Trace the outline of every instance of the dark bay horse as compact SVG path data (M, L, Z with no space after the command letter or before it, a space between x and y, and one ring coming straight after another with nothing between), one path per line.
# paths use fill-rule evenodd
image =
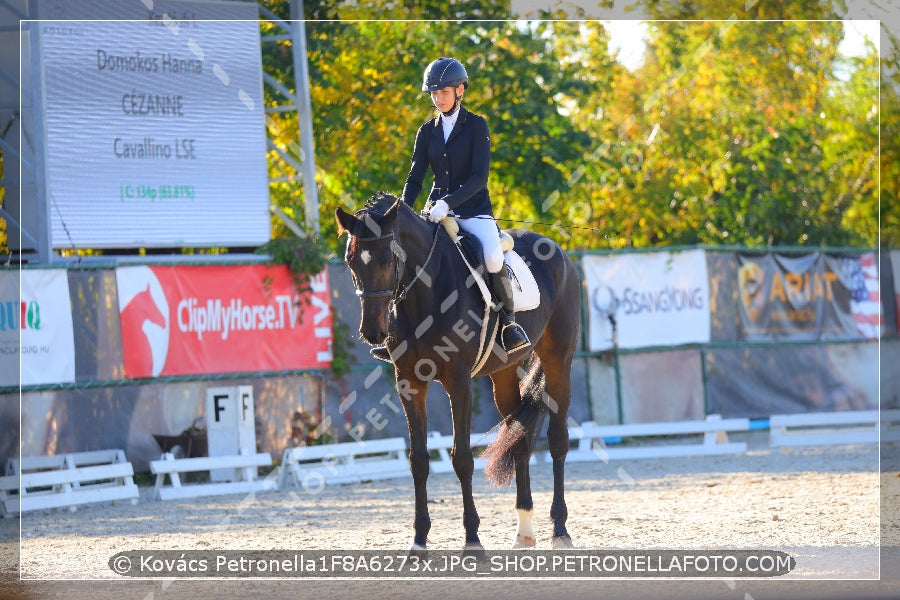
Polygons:
M395 367L398 393L407 418L410 448L409 460L415 488L414 552L424 552L431 523L427 504L426 483L429 472L427 436L426 393L430 380L440 381L450 399L453 429L452 465L461 485L466 552L484 550L478 537L479 519L473 499L472 482L474 467L470 440L473 368L476 364L481 328L486 316L485 302L452 240L441 225L430 223L392 195L380 193L354 215L336 208L339 233L349 232L345 258L362 305L361 336L370 344L385 343ZM515 249L530 266L541 291L540 307L516 313L516 320L526 329L534 350L508 356L497 343L478 374L490 374L496 406L503 420L495 439L484 452L488 459L485 473L496 486L509 484L515 474L519 522L515 548L535 546L536 542L532 524L533 507L529 476L529 460L545 416L549 414L547 438L553 463L554 491L550 514L553 524L552 547L563 548L573 546L566 528L567 510L564 498L564 464L569 445L567 415L570 399L570 368L580 328L581 285L576 270L562 249L548 238L527 231L511 230ZM487 312L489 323L497 317Z

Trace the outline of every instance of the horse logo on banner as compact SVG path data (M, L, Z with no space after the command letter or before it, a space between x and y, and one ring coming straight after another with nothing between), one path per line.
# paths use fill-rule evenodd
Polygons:
M126 377L137 378L158 376L164 367L168 350L169 332L169 311L164 292L155 274L150 267L129 267L118 269L116 276L118 288L124 369Z

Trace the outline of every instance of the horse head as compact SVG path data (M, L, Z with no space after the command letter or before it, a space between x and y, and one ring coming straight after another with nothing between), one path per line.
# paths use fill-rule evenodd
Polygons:
M404 257L396 238L394 230L398 213L402 202L389 194L379 193L370 200L363 209L351 214L338 207L335 212L339 234L348 232L348 240L344 259L350 270L353 282L361 302L362 314L360 333L369 344L381 344L388 335L388 312L390 303L399 288L399 283L403 267Z

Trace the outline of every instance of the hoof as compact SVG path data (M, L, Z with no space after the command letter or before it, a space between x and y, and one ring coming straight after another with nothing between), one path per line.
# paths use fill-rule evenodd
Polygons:
M462 553L464 557L475 557L479 561L486 560L486 553L483 545L479 542L470 542L465 545Z
M423 559L427 558L427 550L425 546L413 543L409 551L408 556Z
M552 538L551 543L551 547L554 549L573 549L574 545L572 541L570 536L567 535L563 536L557 536Z
M513 549L520 549L531 548L536 546L536 539L532 536L517 536Z

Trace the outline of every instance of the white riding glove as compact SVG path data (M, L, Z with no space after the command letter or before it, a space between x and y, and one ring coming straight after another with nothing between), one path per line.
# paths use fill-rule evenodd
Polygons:
M430 209L428 213L428 218L431 222L438 223L448 216L449 212L449 206L446 201L439 198Z

